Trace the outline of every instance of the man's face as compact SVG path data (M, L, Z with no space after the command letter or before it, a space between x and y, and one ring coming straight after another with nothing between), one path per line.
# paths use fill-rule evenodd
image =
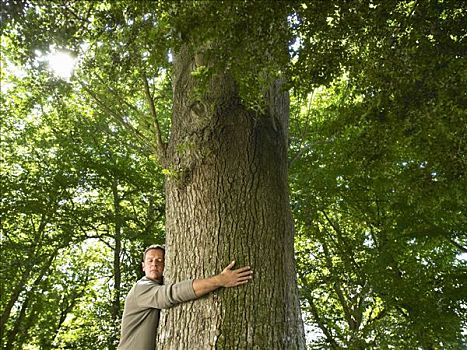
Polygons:
M162 281L163 272L164 268L164 258L165 252L161 249L151 249L146 252L145 258L142 264L142 268L145 273L145 276L150 279L156 281Z

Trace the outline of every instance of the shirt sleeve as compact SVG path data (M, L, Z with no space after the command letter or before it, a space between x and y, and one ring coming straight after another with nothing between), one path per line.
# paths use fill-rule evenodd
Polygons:
M166 309L180 303L196 299L197 298L194 292L193 285L193 280L186 280L181 282L164 285L161 285L153 281L149 281L139 281L136 286L134 295L136 304L140 307L149 308Z

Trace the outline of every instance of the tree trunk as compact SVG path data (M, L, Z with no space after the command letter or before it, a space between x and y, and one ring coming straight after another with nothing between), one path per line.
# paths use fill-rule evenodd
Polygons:
M21 277L11 293L1 315L0 322L0 335L2 335L0 338L0 346L3 341L3 335L6 329L6 324L9 319L12 309L14 305L18 300L18 299L33 271L33 267L38 254L42 246L40 245L43 241L43 235L48 223L48 215L42 213L39 225L36 232L34 232L34 238L33 245L24 253L27 258L27 266L23 267L23 270L21 274Z
M116 349L118 343L119 325L119 321L121 317L120 304L121 295L120 297L121 281L121 246L121 237L122 223L120 202L121 200L118 190L118 180L114 178L112 181L112 192L114 215L114 240L115 244L113 254L113 272L114 278L113 295L111 309L112 326L113 328L112 335L109 339L109 349Z
M268 112L263 114L249 111L241 104L234 81L226 74L214 75L203 93L197 92L197 82L190 73L199 61L186 49L182 49L175 61L174 104L171 139L168 148L170 166L166 187L167 208L166 227L166 240L167 248L165 277L167 282L211 276L219 272L233 259L239 266L250 265L254 271L254 278L249 284L240 287L220 290L198 300L184 304L163 312L158 332L158 349L305 349L304 335L297 293L293 241L293 226L289 204L287 177L287 147L288 97L276 83L266 96L269 103Z
M29 321L33 312L34 306L31 308L30 304L34 299L37 293L38 287L44 276L46 276L58 252L58 248L50 254L48 259L40 269L34 281L31 285L31 289L27 292L21 305L20 311L14 321L12 329L9 330L6 341L6 349L21 349L23 344L27 342L29 332L31 327L28 326L30 322Z

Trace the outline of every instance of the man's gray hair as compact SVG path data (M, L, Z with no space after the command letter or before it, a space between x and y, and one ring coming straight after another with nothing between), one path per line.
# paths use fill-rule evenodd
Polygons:
M144 261L146 254L149 250L155 249L159 249L163 251L165 255L165 247L164 245L154 244L152 245L151 245L146 248L145 249L143 255L143 261Z

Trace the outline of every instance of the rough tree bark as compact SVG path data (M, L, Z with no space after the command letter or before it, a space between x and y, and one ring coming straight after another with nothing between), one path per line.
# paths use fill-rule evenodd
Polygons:
M282 92L278 83L271 87L266 97L269 106L268 113L252 112L243 106L238 95L235 82L226 74L218 74L212 77L205 91L199 94L197 83L190 73L201 63L200 58L183 47L174 59L174 103L171 138L166 151L170 173L166 185L166 240L167 248L165 277L168 282L214 275L235 258L237 266L250 265L254 271L254 279L248 285L217 291L201 299L178 306L162 313L158 334L158 349L305 349L304 334L297 294L293 241L293 227L289 203L287 179L287 136L289 107L287 94Z

